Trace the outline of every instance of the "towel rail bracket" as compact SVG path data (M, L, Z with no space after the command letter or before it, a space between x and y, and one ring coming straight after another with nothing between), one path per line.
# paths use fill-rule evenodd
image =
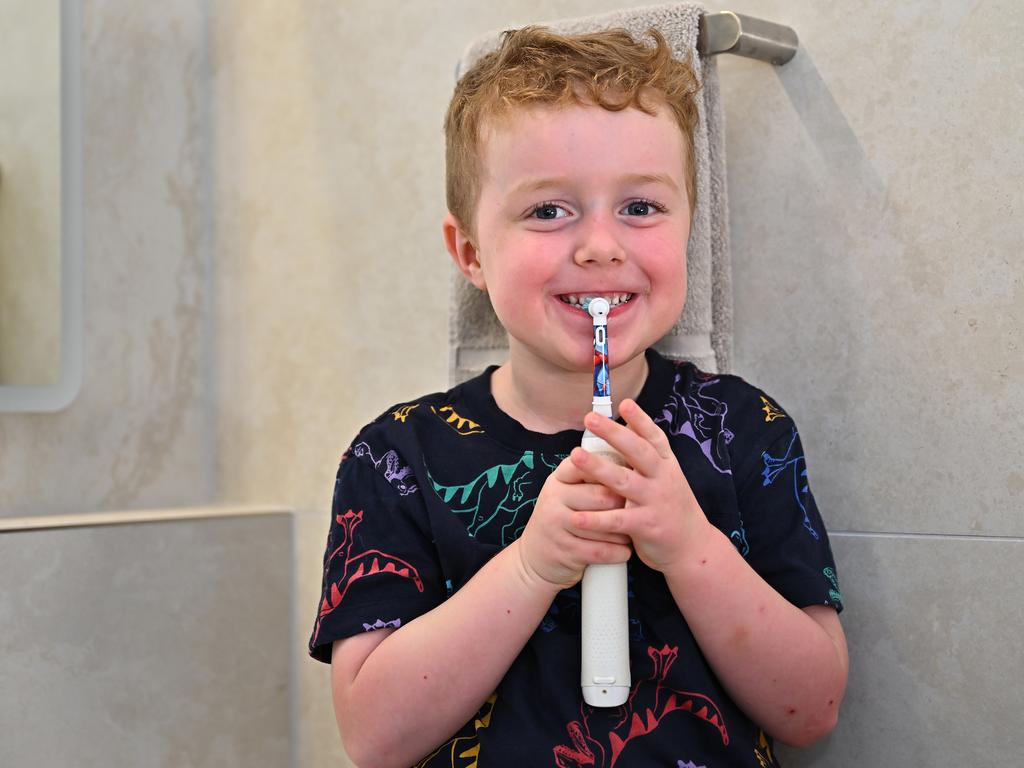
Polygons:
M789 27L729 11L717 13L705 13L700 20L697 51L706 56L728 53L769 62L775 65L783 65L794 57L798 48L798 38L794 30Z

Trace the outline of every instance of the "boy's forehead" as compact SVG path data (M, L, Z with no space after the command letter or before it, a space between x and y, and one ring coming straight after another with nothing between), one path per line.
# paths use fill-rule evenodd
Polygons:
M635 175L677 177L682 182L680 163L684 160L682 130L668 109L659 107L652 116L632 106L616 112L597 106L573 104L564 105L513 106L493 116L481 125L479 151L481 178L542 177L605 167L621 167Z

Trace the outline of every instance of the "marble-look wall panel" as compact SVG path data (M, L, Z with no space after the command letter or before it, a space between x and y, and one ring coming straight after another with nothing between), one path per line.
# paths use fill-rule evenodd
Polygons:
M843 529L1024 536L1024 421L1019 412L1024 393L1024 232L1024 126L1018 105L1024 65L1018 49L1024 26L1019 4L1007 0L970 4L950 0L879 5L855 0L837 3L744 0L729 8L791 25L800 35L800 53L783 68L722 56L720 70L725 105L734 285L737 370L775 394L795 415L803 430L812 480L831 526Z
M549 15L614 7L614 3L512 3L508 5L392 1L367 5L314 2L298 4L217 3L213 11L215 237L217 249L220 415L225 494L232 498L286 498L300 509L322 508L331 488L335 462L358 427L393 403L447 386L447 323L449 260L442 243L440 225L445 212L442 125L458 59L466 43L484 31Z
M850 649L850 680L838 727L825 742L805 751L779 749L782 764L790 768L860 768L864 766L1002 766L1019 764L1024 745L1021 721L1024 648L1019 639L1024 620L1024 605L1018 597L1024 589L1024 540L969 537L867 535L833 536L833 546L846 606L842 618Z
M216 490L210 365L208 204L206 172L208 91L206 2L199 0L162 4L136 3L129 0L95 0L83 8L82 46L84 273L83 377L80 393L64 411L44 414L0 414L0 516L19 516L184 505L212 501Z
M0 664L0 766L103 768L110 766L269 766L287 766L291 758L289 678L292 542L290 517L285 515L0 533Z

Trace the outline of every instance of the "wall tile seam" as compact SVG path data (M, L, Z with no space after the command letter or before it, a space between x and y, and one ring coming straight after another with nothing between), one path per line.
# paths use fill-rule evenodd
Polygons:
M830 530L828 534L830 538L873 538L906 539L939 540L979 542L1024 543L1024 537L1016 536L962 534L879 531L840 531Z
M299 704L300 682L300 664L307 661L305 656L306 644L304 637L300 633L299 624L305 617L304 605L300 607L299 592L299 564L300 556L296 518L296 514L289 514L290 551L289 576L290 623L289 631L290 657L288 674L289 720L289 768L299 768L300 752L300 709Z
M0 518L0 535L76 529L89 529L122 526L153 525L158 524L253 519L280 516L293 517L292 511L283 505L264 506L234 506L226 505L191 508L79 513L67 515L43 515L28 517Z

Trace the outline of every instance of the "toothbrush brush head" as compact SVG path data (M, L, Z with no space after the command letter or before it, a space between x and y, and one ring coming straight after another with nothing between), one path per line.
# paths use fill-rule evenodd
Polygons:
M596 320L601 320L606 319L611 308L608 300L602 297L586 297L583 302L583 308Z

